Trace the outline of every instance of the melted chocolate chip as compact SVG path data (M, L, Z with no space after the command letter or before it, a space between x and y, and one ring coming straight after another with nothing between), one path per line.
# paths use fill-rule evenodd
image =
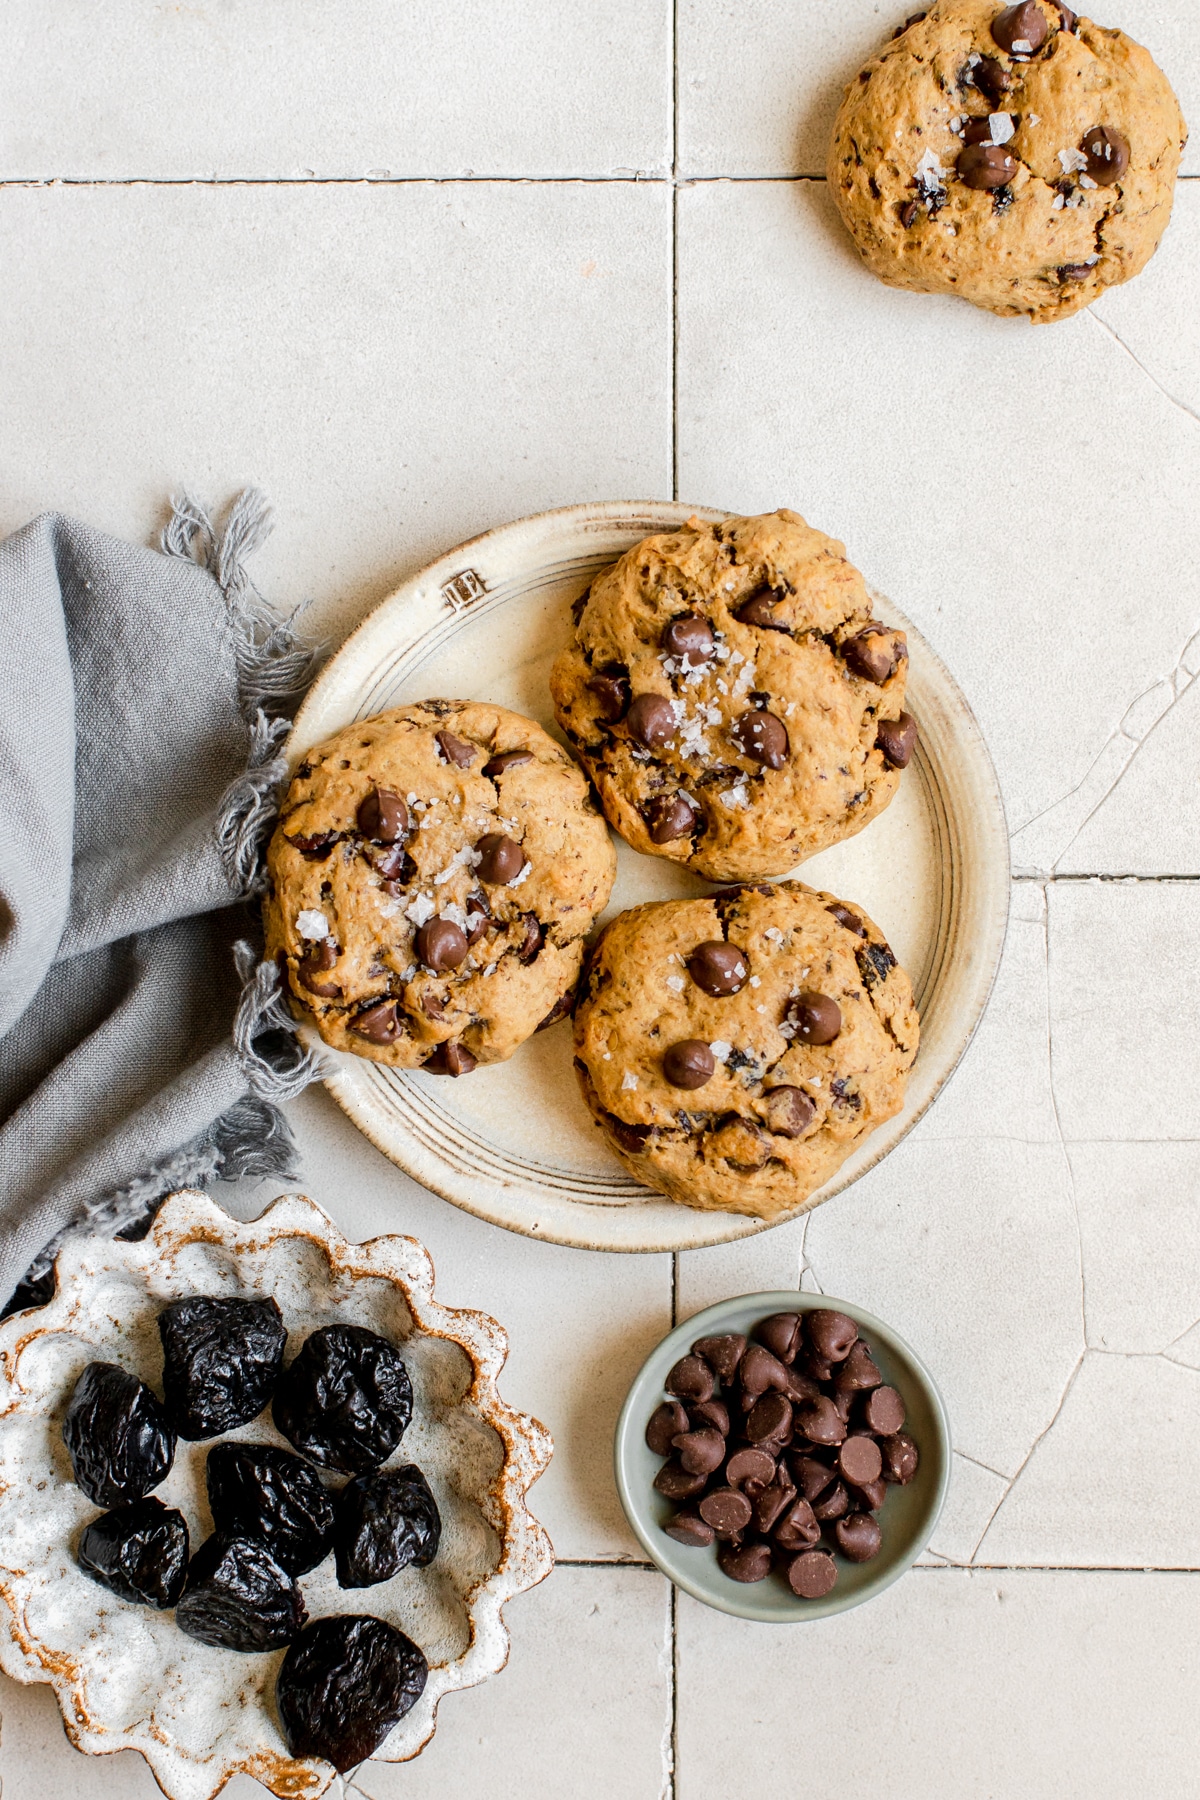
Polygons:
M478 752L478 746L460 738L445 730L436 733L436 741L446 761L459 768L466 768L470 766Z
M663 696L655 693L642 693L633 698L626 716L626 723L630 736L649 749L661 747L674 736L676 729L675 715L671 702Z
M889 679L898 663L896 636L883 625L873 622L842 643L841 654L848 667L857 675L880 686Z
M767 1112L767 1126L772 1133L789 1138L801 1137L812 1122L816 1110L813 1102L803 1090L793 1086L782 1086L768 1091L764 1096Z
M524 850L520 843L503 834L489 833L480 839L475 847L481 858L475 869L479 879L492 885L507 885L519 874L526 861Z
M465 959L468 952L467 938L462 929L452 921L444 918L433 918L425 923L416 934L415 947L418 958L426 967L435 972L444 972L458 968Z
M974 85L989 101L994 109L998 108L1003 97L1013 88L1012 76L996 58L985 55L971 72Z
M625 717L630 705L630 688L628 670L618 665L613 665L590 678L586 686L596 697L599 716L607 723L617 723Z
M524 913L521 919L523 926L523 936L516 952L519 961L524 965L532 963L540 952L545 935L546 928L533 913Z
M1100 186L1113 185L1121 179L1128 167L1130 156L1130 146L1124 135L1114 128L1098 125L1086 132L1081 142L1081 148L1087 159L1089 176Z
M391 1044L399 1037L401 1030L396 1001L387 1000L370 1006L350 1021L349 1029L369 1042L381 1045Z
M385 881L402 886L413 878L416 872L416 864L400 842L380 847L369 856L371 864Z
M326 860L339 838L335 831L304 836L287 837L286 841L307 860L316 861Z
M968 144L957 158L956 170L960 180L969 188L979 190L997 189L1011 181L1018 168L1017 161L1006 148L989 143Z
M438 1046L426 1060L423 1066L428 1072L456 1077L472 1072L477 1066L477 1058L460 1042L451 1040Z
M700 944L691 952L687 960L688 971L694 983L704 992L714 997L722 997L738 993L749 976L749 964L745 952L735 945L718 940L710 940Z
M731 729L731 735L746 755L760 764L773 770L781 769L787 761L789 746L788 733L781 719L769 711L754 710L743 713Z
M356 820L359 832L366 838L381 844L394 845L407 833L409 826L408 809L402 796L390 789L376 787L371 789L358 806Z
M919 209L919 203L915 199L899 205L899 216L902 227L907 230L911 227L917 216Z
M473 947L486 933L492 921L486 898L480 892L472 892L467 898L465 905L467 928L466 934L468 947Z
M695 832L698 816L697 810L685 794L678 792L673 795L658 795L643 808L643 816L651 842L660 845L690 836Z
M917 741L917 724L912 715L903 711L896 720L878 720L876 743L891 767L902 769L908 767Z
M882 984L896 965L896 960L887 945L883 943L869 943L856 953L856 962L865 985L870 991Z
M809 989L791 1000L787 1010L787 1019L795 1025L795 1037L806 1045L819 1046L830 1043L836 1039L842 1029L842 1015L839 1006L831 997Z
M653 1131L652 1127L627 1123L611 1113L605 1113L604 1122L613 1139L626 1154L635 1155L643 1151Z
M311 944L299 961L297 970L299 982L311 993L325 998L340 997L342 990L340 985L322 980L323 975L334 968L338 957L338 946L329 937Z
M1075 12L1062 0L1050 0L1051 4L1055 5L1060 15L1060 30L1073 34L1077 33L1078 18Z
M867 936L866 928L860 918L848 908L840 903L834 903L824 909L845 928L863 939Z
M1085 262L1061 265L1056 269L1060 282L1077 281L1084 281L1092 274L1095 264Z
M591 593L590 585L572 602L571 609L572 620L577 628L580 623Z
M698 1039L687 1039L672 1045L663 1056L663 1072L667 1081L676 1088L692 1090L702 1087L712 1078L716 1067L715 1059L708 1043Z
M533 760L533 753L527 750L516 749L499 753L488 760L482 771L485 776L491 779L496 779L512 768L525 764Z
M791 628L778 617L775 610L785 599L786 595L764 586L750 596L736 611L735 616L739 622L759 628L779 631L787 633Z
M668 656L680 658L690 667L699 667L712 659L715 645L714 631L708 621L699 614L685 613L674 618L664 630L661 641L662 648Z
M1034 53L1046 42L1049 30L1044 14L1034 0L1022 0L1019 4L1007 6L992 22L991 35L1000 48L1009 54L1026 55Z
M574 989L569 989L557 999L548 1013L540 1022L536 1028L538 1032L546 1029L570 1015L574 1001Z

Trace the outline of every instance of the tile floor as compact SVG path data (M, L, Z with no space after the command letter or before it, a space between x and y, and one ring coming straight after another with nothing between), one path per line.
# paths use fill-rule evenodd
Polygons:
M8 0L0 65L0 531L49 506L145 541L179 484L222 502L247 480L267 488L279 522L256 573L280 602L311 598L310 630L335 642L410 569L488 524L577 499L674 496L733 509L791 504L845 539L856 562L912 615L964 684L993 749L1013 833L1013 918L995 999L959 1073L936 1107L888 1161L812 1219L729 1249L632 1260L570 1252L493 1231L420 1190L380 1157L320 1092L293 1108L308 1189L354 1235L408 1229L432 1248L443 1298L492 1310L510 1329L507 1394L552 1425L559 1453L534 1497L563 1562L548 1584L510 1607L514 1654L501 1678L447 1703L435 1744L412 1767L366 1766L353 1784L372 1800L454 1793L462 1800L721 1800L885 1786L894 1800L1116 1800L1200 1795L1196 1686L1200 1614L1200 986L1194 947L1200 927L1200 507L1200 139L1188 153L1171 230L1148 272L1080 317L1045 331L877 287L856 266L819 177L839 86L906 8L879 0L511 0L212 1L191 6ZM950 1499L925 1564L872 1606L810 1630L799 1688L791 1640L678 1601L638 1559L608 1476L608 1436L627 1381L669 1323L728 1293L781 1284L845 1294L886 1315L919 1346L944 1382L958 1447ZM132 1754L83 1761L67 1745L46 1688L0 1689L0 1774L5 1800L150 1800L151 1777ZM1123 0L1111 15L1156 52L1193 119L1200 114L1200 10L1192 0ZM259 1211L271 1187L225 1191L236 1211Z

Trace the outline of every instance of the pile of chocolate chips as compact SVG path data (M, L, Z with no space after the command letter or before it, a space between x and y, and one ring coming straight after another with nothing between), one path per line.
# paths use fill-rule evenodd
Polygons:
M749 1338L737 1333L701 1338L672 1369L665 1384L668 1395L651 1416L645 1438L652 1452L668 1459L653 1482L658 1493L681 1506L663 1529L681 1544L704 1548L716 1540L718 1565L733 1581L756 1583L778 1568L799 1598L820 1599L834 1587L838 1574L833 1548L851 1562L866 1562L878 1553L883 1539L878 1517L891 1484L907 1485L918 1468L918 1447L904 1431L905 1407L898 1391L886 1384L852 1318L831 1309L817 1309L804 1314L784 1312L763 1319Z

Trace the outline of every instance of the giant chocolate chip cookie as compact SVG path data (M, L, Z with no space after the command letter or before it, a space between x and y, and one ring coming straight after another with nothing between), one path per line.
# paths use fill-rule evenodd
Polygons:
M587 1103L621 1161L637 1178L684 1205L777 1219L794 1212L828 1179L865 1135L899 1111L918 1045L919 1023L909 980L875 926L860 910L792 881L773 886L731 888L707 898L647 905L622 914L604 931L589 959L575 1020L576 1067Z
M609 821L635 849L680 861L713 881L779 875L825 847L857 832L891 800L915 744L916 725L903 708L908 654L904 635L873 620L867 588L840 543L809 527L796 512L782 511L710 525L694 518L679 530L646 538L595 581L578 606L575 641L555 662L550 682L558 720L592 776Z
M1099 27L1059 0L1026 0L1003 8L992 0L939 0L927 12L914 14L848 87L836 120L828 164L829 182L846 225L869 269L889 286L957 295L999 314L1023 314L1040 323L1067 316L1140 271L1155 250L1168 221L1186 130L1173 90L1147 51L1119 30Z
M377 1061L452 1075L509 1057L522 1041L569 1009L583 954L583 938L608 899L616 870L613 846L579 769L538 725L501 707L432 699L356 723L305 755L289 790L268 853L269 892L264 906L267 956L279 958L294 1005L309 1014L327 1044Z

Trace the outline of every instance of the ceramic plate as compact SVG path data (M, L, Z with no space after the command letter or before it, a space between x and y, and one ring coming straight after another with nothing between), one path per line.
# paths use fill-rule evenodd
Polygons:
M970 709L947 670L904 615L875 593L877 616L907 632L910 655L908 704L921 725L920 747L891 806L860 835L807 861L796 872L805 882L859 904L881 925L912 980L922 1019L922 1041L903 1112L870 1135L806 1206L815 1206L850 1184L894 1147L928 1107L962 1055L985 1007L1004 939L1009 881L1007 832L991 761ZM567 1021L528 1041L512 1059L456 1081L340 1055L328 1084L339 1104L378 1147L410 1175L457 1205L506 1228L571 1246L624 1251L679 1250L730 1241L765 1228L760 1220L679 1207L639 1185L616 1163L578 1094ZM533 718L559 738L548 691L549 668L571 633L570 604L599 572L644 535L674 528L694 514L714 522L728 515L675 503L612 503L564 508L501 527L451 552L406 582L368 617L323 672L300 711L287 750L294 766L304 752L354 720L431 696L489 700ZM662 859L639 855L618 841L618 875L606 919L639 902L710 893L712 885Z

